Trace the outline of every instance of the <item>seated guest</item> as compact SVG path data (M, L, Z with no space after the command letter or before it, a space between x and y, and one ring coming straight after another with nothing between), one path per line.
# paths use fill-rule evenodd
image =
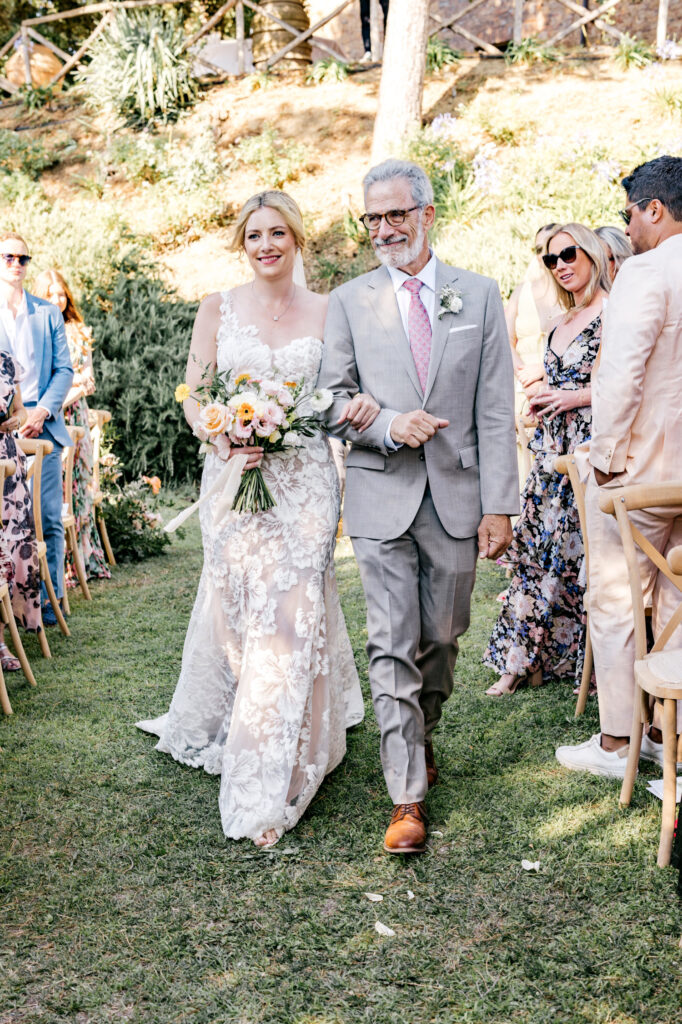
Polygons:
M63 418L62 405L71 386L73 375L62 315L56 307L24 290L23 283L30 258L26 242L19 234L0 231L0 350L8 353L23 369L22 387L24 404L27 410L27 419L21 429L21 436L50 440L54 450L43 460L41 498L41 513L48 565L57 598L63 597L64 530L62 522L62 504L63 498L61 456L62 448L71 444ZM42 621L47 625L55 624L56 620L52 610L45 602ZM43 587L43 602L47 599Z
M633 610L626 563L616 519L599 509L599 488L673 481L682 478L682 179L682 157L663 156L637 167L622 183L628 198L622 214L634 254L619 271L609 300L600 365L593 386L594 429L590 445L585 503L590 550L589 585L589 621L597 680L601 732L579 745L558 747L555 757L566 768L614 778L624 778L633 719L635 686ZM630 513L631 522L662 555L682 542L682 506ZM642 583L652 595L654 635L659 635L679 603L679 591L643 556L639 559ZM663 764L662 737L655 717L653 728L643 736L640 757Z
M63 276L57 270L51 269L40 274L34 285L35 294L57 306L64 318L67 340L74 370L73 385L64 402L64 416L66 424L84 428L85 434L76 444L73 469L73 506L78 545L82 562L87 578L110 578L96 525L93 492L94 455L89 423L89 411L86 397L94 393L95 385L92 361L92 332L86 325ZM67 558L67 582L75 584L75 571L69 554Z
M544 359L545 381L532 400L531 409L542 421L530 445L536 456L522 495L522 513L514 528L513 542L504 557L514 572L507 595L484 656L484 663L498 672L501 678L485 692L490 696L511 695L524 680L539 686L548 675L575 681L581 677L584 654L585 616L583 606L584 589L579 577L584 553L578 513L569 479L554 472L554 459L571 451L591 435L591 373L600 345L602 307L611 285L601 241L590 229L574 223L553 229L548 238L544 264L553 279L564 314L549 334Z
M16 464L15 474L5 479L2 500L2 531L0 535L0 579L8 584L14 617L19 625L30 631L37 631L41 628L40 581L39 565L33 520L31 497L26 479L26 460L13 435L27 419L27 411L23 405L19 383L21 373L8 353L0 352L0 459L12 459ZM4 624L0 622L0 665L3 671L17 671L21 667L18 659L12 655L5 644Z
M615 278L621 266L633 253L628 237L620 228L609 226L597 227L595 232L600 239L604 247L609 265L609 272L612 283Z

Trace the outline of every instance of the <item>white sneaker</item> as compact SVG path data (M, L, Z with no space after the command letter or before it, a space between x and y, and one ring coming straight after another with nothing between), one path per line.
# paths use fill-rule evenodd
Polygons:
M364 56L360 59L360 63L365 64L372 62L372 55L370 51L365 51Z
M600 742L600 734L595 734L588 740L581 744L573 746L562 746L556 749L556 757L559 763L570 770L587 772L591 774L607 777L623 779L626 771L629 744L616 751L610 753L602 748Z
M653 741L648 733L644 733L642 737L640 755L640 759L642 759L656 763L662 768L663 766L663 744ZM682 762L677 762L677 771L682 770Z

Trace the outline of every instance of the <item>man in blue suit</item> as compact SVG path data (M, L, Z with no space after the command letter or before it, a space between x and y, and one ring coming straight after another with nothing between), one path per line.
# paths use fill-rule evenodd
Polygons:
M8 352L23 371L21 386L23 400L29 415L21 430L23 437L44 439L53 442L53 451L43 460L41 499L41 509L44 540L46 544L48 566L56 594L61 600L64 586L64 529L62 523L62 479L61 462L62 448L71 444L61 408L72 383L73 371L61 312L53 305L26 292L22 286L30 258L26 243L22 237L12 232L2 232L0 236L0 350ZM53 624L56 620L50 607L42 613L45 624ZM43 604L47 598L43 590Z

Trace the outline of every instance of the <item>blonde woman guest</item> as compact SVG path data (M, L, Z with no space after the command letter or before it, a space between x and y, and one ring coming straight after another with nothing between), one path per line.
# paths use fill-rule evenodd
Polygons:
M603 244L609 266L609 272L612 283L620 268L627 259L634 254L628 237L620 228L611 226L602 226L597 228L595 232Z
M86 435L76 444L73 472L73 506L79 550L86 575L90 578L111 578L101 545L95 519L93 484L94 459L89 424L87 397L94 393L95 385L92 362L92 332L85 324L64 277L56 269L49 269L40 274L35 283L35 293L55 305L61 312L64 319L67 340L74 370L73 384L63 404L65 422L69 425L83 427ZM70 554L67 553L66 575L69 585L75 585L75 574Z
M545 377L530 406L542 421L531 444L536 457L522 495L522 513L514 528L514 537L505 557L512 565L514 576L484 657L484 663L501 675L498 681L486 691L489 696L511 695L524 680L539 686L548 675L575 681L582 673L585 622L581 576L583 547L578 514L568 477L554 473L554 460L588 439L591 431L591 373L600 345L602 308L611 285L603 246L593 231L579 224L571 223L551 231L543 259L564 312L548 336L544 361Z
M271 846L300 819L326 776L345 756L346 728L361 721L364 713L358 678L336 588L333 555L339 512L339 481L326 436L319 431L301 447L282 454L263 454L262 447L234 448L223 434L206 458L201 487L204 495L234 454L248 454L247 468L260 466L276 506L258 514L229 512L215 524L209 502L202 505L201 520L205 559L196 602L187 633L180 676L168 713L137 726L160 737L157 748L179 761L221 776L219 806L224 834L233 839L248 837L259 847ZM254 275L251 282L204 298L196 317L185 382L193 395L207 372L231 373L301 382L306 390L315 387L320 365L327 299L294 283L294 268L306 241L300 209L287 193L266 190L247 201L235 222L233 248L245 253ZM359 428L373 421L379 406L357 394L343 412ZM198 404L191 396L183 403L188 424L201 436Z

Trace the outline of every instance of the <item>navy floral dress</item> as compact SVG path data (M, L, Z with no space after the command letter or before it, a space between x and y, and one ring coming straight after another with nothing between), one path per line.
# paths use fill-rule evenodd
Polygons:
M544 677L552 676L577 682L582 674L585 643L584 587L582 569L584 551L577 508L569 479L554 472L553 463L558 455L570 453L591 436L591 406L583 406L561 413L550 422L539 426L529 447L536 455L521 497L522 511L514 529L513 541L505 556L514 573L504 603L483 658L484 664L500 674L524 675L541 667ZM561 357L551 349L552 332L549 336L544 360L549 386L553 388L578 389L588 386L601 339L601 319L599 315L570 344Z

